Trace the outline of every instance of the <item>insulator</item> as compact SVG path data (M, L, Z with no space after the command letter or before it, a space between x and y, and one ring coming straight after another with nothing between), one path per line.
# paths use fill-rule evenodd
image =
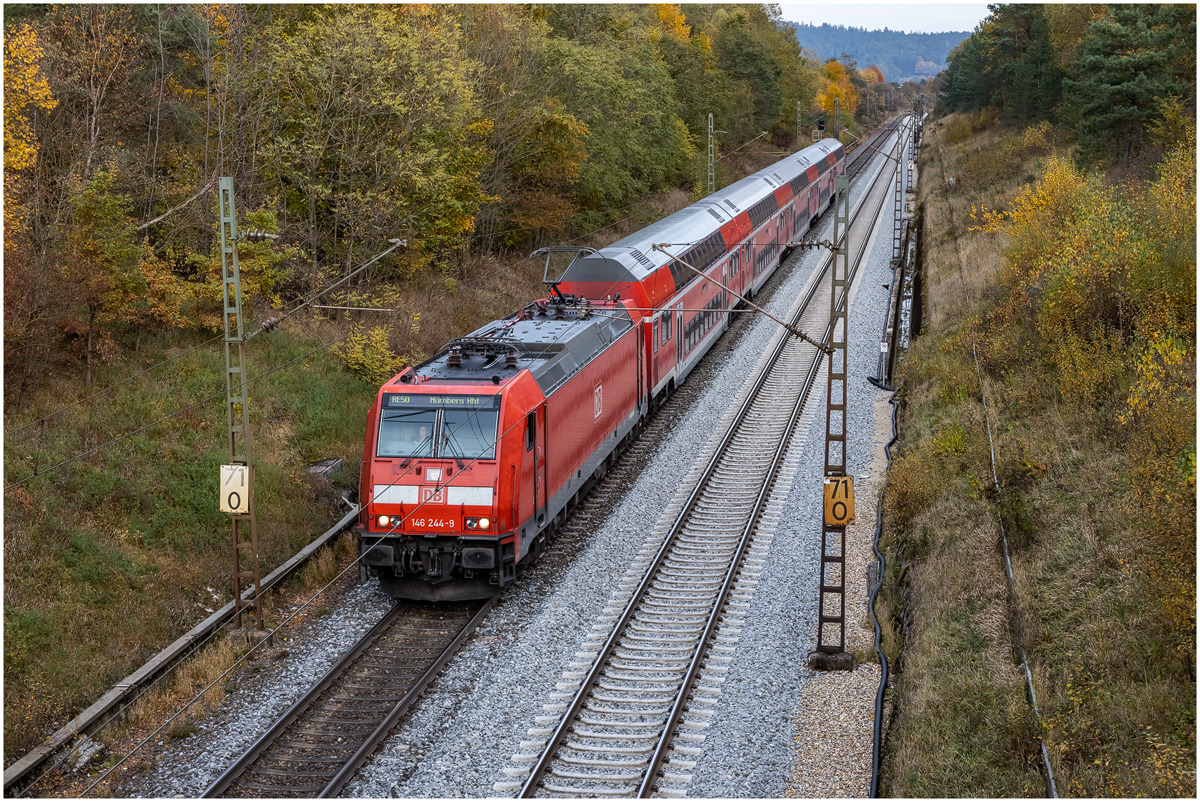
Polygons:
M262 329L264 332L273 330L279 326L281 319L274 317L270 317L265 320L262 325Z

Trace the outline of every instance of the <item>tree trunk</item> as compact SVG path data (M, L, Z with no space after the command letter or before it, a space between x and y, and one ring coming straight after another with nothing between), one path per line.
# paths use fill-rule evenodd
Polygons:
M93 329L94 313L89 320L87 340L86 361L86 375L85 386L86 390L90 392L91 380L91 362L93 338Z

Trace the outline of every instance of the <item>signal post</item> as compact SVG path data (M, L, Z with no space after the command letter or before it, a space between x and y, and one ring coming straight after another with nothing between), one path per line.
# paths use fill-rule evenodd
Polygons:
M237 248L239 237L237 232L232 177L222 177L219 183L219 200L222 252L222 276L225 335L228 437L231 464L220 467L220 510L230 514L232 523L233 601L237 628L243 627L243 608L252 607L255 623L260 630L265 628L261 605L259 556L254 504L250 426L245 353L244 348L247 335L243 314ZM249 601L242 598L244 580L247 588L253 586L253 598Z
M852 670L852 656L846 650L845 625L846 553L846 527L854 522L853 476L847 465L846 444L848 420L847 348L848 334L847 317L849 298L849 249L848 232L850 209L848 178L843 175L836 178L836 186L829 326L827 381L827 395L821 547L816 648L809 656L809 666L819 670Z

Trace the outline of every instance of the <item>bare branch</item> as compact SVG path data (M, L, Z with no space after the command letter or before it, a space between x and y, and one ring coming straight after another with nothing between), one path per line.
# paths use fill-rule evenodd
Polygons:
M214 183L212 179L204 186L197 193L187 200L169 210L161 215L139 226L138 231L143 230L156 223L161 221L174 212L183 208L202 195L210 189Z

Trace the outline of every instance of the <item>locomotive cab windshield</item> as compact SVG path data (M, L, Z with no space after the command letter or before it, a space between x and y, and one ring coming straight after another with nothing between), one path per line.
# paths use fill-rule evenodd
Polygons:
M446 458L460 460L495 459L498 436L499 414L499 396L423 395L387 393L384 397L380 417L376 456L383 458Z

